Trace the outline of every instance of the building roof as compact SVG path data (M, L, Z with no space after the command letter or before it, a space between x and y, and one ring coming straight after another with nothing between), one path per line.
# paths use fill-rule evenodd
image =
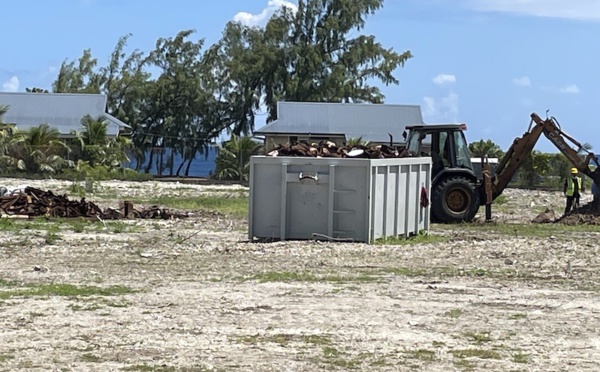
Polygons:
M385 143L389 141L389 132L397 142L402 142L402 134L407 125L413 125L424 124L420 106L414 105L328 103L298 102L278 102L278 119L256 131L256 135L291 134L331 135L345 135L347 139L361 137L366 141Z
M105 112L107 100L106 95L98 94L47 93L28 93L0 92L0 104L9 106L8 112L3 117L3 122L16 124L18 129L25 130L42 124L46 124L59 130L61 135L69 135L73 130L78 131L82 129L81 120L86 114L94 118L103 117L108 121L107 134L111 136L117 135L121 129L132 127Z

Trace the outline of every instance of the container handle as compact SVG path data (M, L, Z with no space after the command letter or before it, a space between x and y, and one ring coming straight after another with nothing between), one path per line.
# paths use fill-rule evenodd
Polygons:
M318 180L318 173L315 173L315 175L303 175L303 172L300 172L299 176L298 176L300 181L304 180L305 179L311 179L315 181L316 183Z

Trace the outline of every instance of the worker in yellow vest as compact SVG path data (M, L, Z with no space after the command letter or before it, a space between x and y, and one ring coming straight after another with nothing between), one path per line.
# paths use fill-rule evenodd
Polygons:
M564 216L573 209L577 208L579 206L580 196L583 191L582 178L578 176L578 168L571 168L571 176L567 178L564 184L564 189L563 191L566 198L566 207L564 212Z

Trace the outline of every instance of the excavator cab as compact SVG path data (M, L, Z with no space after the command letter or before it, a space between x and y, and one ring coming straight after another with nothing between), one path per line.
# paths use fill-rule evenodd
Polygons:
M464 135L466 124L443 124L439 125L418 125L406 127L409 131L407 138L407 150L410 156L426 156L432 158L432 191L431 214L434 221L448 223L466 221L471 221L477 213L482 198L481 191L481 182L477 178L472 164L467 142Z

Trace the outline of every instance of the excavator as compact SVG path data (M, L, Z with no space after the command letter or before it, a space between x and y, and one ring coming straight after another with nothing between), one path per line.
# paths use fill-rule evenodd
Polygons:
M528 130L520 137L516 138L493 172L486 161L483 165L483 174L481 178L475 173L464 132L467 128L465 124L418 125L408 126L404 136L407 141L406 149L410 156L431 156L432 162L431 214L433 221L444 223L471 222L481 206L485 204L486 220L491 219L491 205L496 198L500 196L533 149L542 133L561 151L575 168L592 179L595 184L600 186L600 167L593 166L600 163L596 155L586 150L583 145L563 131L558 121L553 117L542 119L537 113L532 113ZM582 157L580 153L588 153Z

